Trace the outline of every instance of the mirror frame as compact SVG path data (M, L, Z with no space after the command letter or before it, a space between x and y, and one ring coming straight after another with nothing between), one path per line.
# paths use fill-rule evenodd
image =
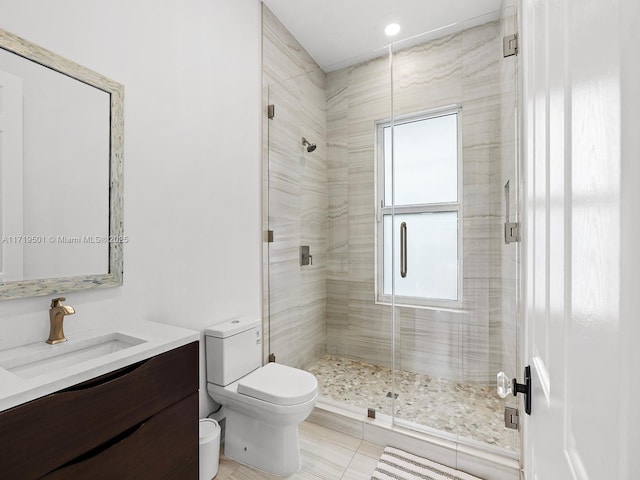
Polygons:
M0 48L101 90L110 95L110 157L109 202L109 238L124 239L123 216L123 191L124 109L124 86L106 77L0 28ZM89 289L121 286L123 282L123 242L109 242L109 271L105 274L86 275L4 282L0 282L0 300L23 298Z

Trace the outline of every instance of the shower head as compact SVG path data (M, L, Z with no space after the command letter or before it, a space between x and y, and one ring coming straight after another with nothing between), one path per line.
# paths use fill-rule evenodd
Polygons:
M310 152L312 152L317 148L315 144L310 143L306 138L302 137L302 145L307 147L307 151Z

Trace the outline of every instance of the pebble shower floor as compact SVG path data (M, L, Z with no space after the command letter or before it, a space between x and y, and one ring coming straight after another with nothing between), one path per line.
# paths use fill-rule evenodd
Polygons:
M517 431L504 427L504 402L497 394L494 386L468 384L404 371L396 371L397 394L396 407L396 418L407 420L429 427L507 449L513 452L517 452ZM308 369L318 378L320 395L350 406L362 408L374 408L381 413L390 414L391 400L388 396L391 386L391 369L336 356L326 355Z

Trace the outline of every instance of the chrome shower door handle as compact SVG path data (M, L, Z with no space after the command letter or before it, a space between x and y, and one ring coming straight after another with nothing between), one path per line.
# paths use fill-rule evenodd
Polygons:
M400 272L402 278L406 278L407 272L407 227L406 222L402 222L400 226Z

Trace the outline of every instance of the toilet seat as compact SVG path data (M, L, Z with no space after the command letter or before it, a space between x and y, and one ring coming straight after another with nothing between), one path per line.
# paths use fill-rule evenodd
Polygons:
M237 382L237 393L277 405L287 406L301 404L313 399L317 393L317 379L311 373L284 365L271 362L245 376Z

